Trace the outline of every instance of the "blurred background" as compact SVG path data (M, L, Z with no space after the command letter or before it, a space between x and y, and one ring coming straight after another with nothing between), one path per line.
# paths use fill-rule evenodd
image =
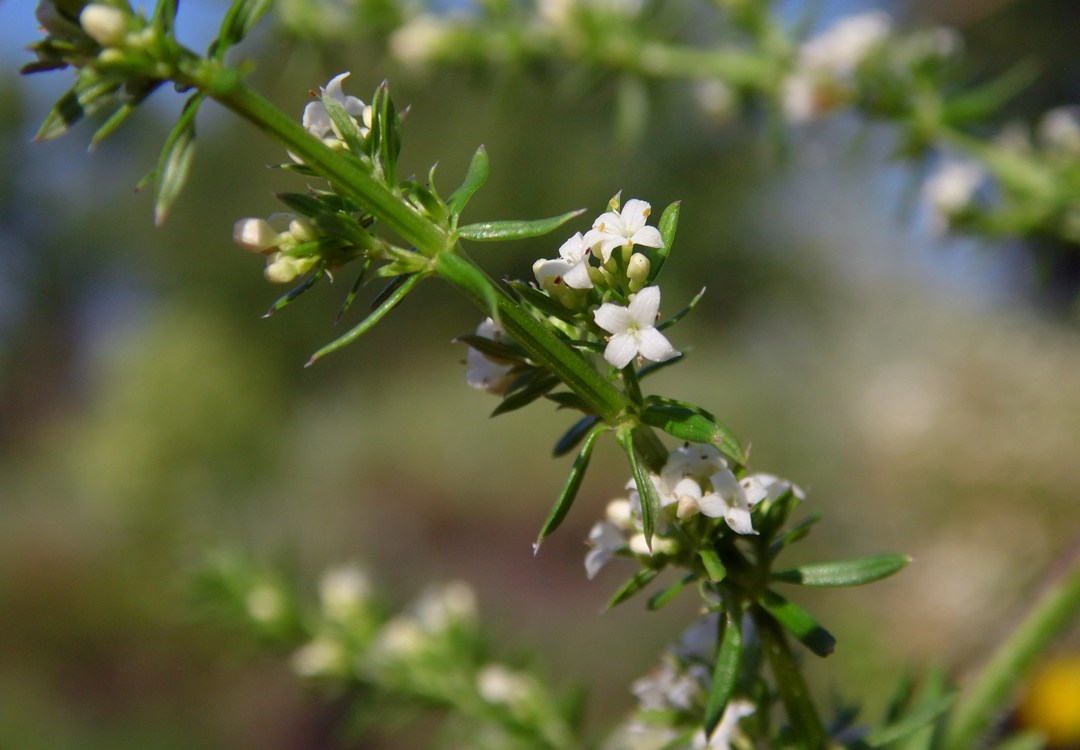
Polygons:
M475 586L498 653L541 653L553 683L590 691L590 726L601 727L633 708L628 683L649 670L695 609L692 595L657 615L637 601L603 613L602 604L631 568L614 563L590 584L582 566L587 530L628 478L622 457L604 445L567 522L534 559L530 546L560 487L569 461L549 458L568 417L542 405L489 421L494 399L464 386L464 348L449 342L477 325L478 312L436 283L426 285L363 341L305 370L307 355L338 334L330 325L344 290L322 286L268 321L259 317L282 291L262 281L260 262L230 240L233 221L278 210L272 192L299 189L302 179L265 167L284 159L276 146L214 107L204 108L192 181L163 229L152 226L152 197L132 188L151 166L180 101L167 93L88 157L89 126L48 144L29 144L37 125L70 80L62 73L23 79L15 74L36 31L31 0L0 2L4 75L0 80L0 706L0 746L14 748L397 747L392 736L343 739L332 727L333 708L297 683L286 664L192 615L189 575L214 550L237 549L283 569L308 588L323 568L348 560L368 566L391 602L406 603L428 581L464 578ZM348 91L363 98L388 77L399 105L410 104L403 164L421 174L438 160L443 187L458 182L477 144L488 148L492 178L470 206L467 219L547 216L582 206L596 216L615 191L662 206L684 201L675 261L664 270L664 312L673 313L705 283L708 295L671 339L691 357L652 380L655 391L703 403L753 446L754 465L802 484L826 519L790 563L900 550L916 561L897 578L868 588L797 596L838 637L838 651L813 671L821 687L876 703L898 670L939 661L959 676L1007 632L1080 529L1080 340L1077 247L942 238L916 200L920 169L893 161L894 132L840 117L794 132L785 149L755 123L718 125L696 109L689 86L652 87L649 119L641 142L621 144L613 136L613 87L601 82L585 90L559 85L557 72L457 70L418 74L386 63L380 42L371 38L319 48L268 26L244 50L259 64L251 80L273 101L299 117L310 89L349 69ZM902 26L945 22L963 32L974 76L989 75L1024 57L1040 62L1044 75L1000 120L1025 119L1080 98L1080 8L1066 0L959 0L883 3ZM551 256L561 237L473 252L492 273L527 277L533 258ZM226 3L184 0L182 38L203 47ZM875 6L852 1L820 3L824 19Z

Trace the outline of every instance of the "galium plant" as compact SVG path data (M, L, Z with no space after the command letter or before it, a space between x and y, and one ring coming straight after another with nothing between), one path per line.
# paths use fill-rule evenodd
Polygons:
M663 655L655 671L631 685L639 709L605 741L608 748L969 748L986 734L1013 681L1080 607L1080 564L1075 564L963 694L934 678L916 692L903 681L878 728L857 723L849 710L826 716L806 685L799 648L824 658L835 646L829 631L783 591L785 586L857 586L902 570L909 559L896 553L788 567L780 557L809 534L820 514L800 515L806 493L789 480L753 469L741 441L703 406L646 390L649 375L685 360L672 327L694 309L701 293L675 311L661 290L661 273L675 248L680 206L674 202L655 215L649 201L615 195L599 215L565 236L581 210L546 219L462 221L468 205L488 177L488 154L478 148L461 184L447 194L438 187L434 166L422 180L398 173L404 118L384 83L365 101L348 92L349 73L338 73L316 91L298 120L278 110L244 82L244 67L229 65L225 56L269 9L269 0L236 0L205 55L175 39L176 2L159 2L149 17L123 0L87 4L78 0L42 0L37 15L45 33L26 72L73 68L76 83L47 116L39 137L53 138L90 113L105 116L92 143L113 133L151 93L168 83L189 96L154 171L157 220L164 221L184 182L194 152L196 112L211 99L274 138L284 149L282 169L304 178L307 190L278 194L285 211L237 221L232 240L264 258L267 281L295 285L266 312L276 313L324 280L351 274L339 315L345 315L373 280L383 282L354 328L315 352L308 365L356 340L382 320L421 283L438 278L464 294L484 317L474 332L465 334L468 385L498 396L497 415L545 401L578 415L554 447L555 456L576 453L569 474L536 539L534 552L570 513L598 440L613 438L625 454L630 480L590 531L584 571L591 578L615 557L628 559L636 570L608 599L611 607L648 592L646 607L658 610L686 590L697 592L702 614ZM349 566L326 573L313 608L272 573L234 560L216 560L200 578L202 593L266 641L291 651L295 672L340 690L376 695L380 701L450 708L449 742L465 748L565 748L582 746L576 706L555 696L536 674L493 660L480 634L473 595L464 583L431 589L403 613L388 617L363 570ZM922 46L885 48L892 32L878 16L849 21L794 51L779 38L761 3L718 3L743 30L784 51L778 57L699 55L719 77L737 71L779 97L799 120L897 85L900 72L924 70L910 59ZM561 30L541 41L638 30L636 3L572 3L539 5L543 22ZM532 267L533 279L495 282L468 256L467 246L545 236L563 231ZM932 190L948 214L962 217L977 178L966 174ZM678 70L680 57L637 39L638 59ZM507 33L512 17L501 24L478 22L461 33ZM888 113L912 104L899 93L873 105ZM670 569L675 581L654 591L650 584ZM923 57L945 54L932 43Z

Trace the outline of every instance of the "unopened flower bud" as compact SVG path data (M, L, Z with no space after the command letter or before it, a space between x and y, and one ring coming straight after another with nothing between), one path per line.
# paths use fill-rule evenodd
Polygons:
M652 549L650 550L644 534L636 534L629 539L628 545L630 549L634 554L642 556L672 555L679 551L679 545L677 541L673 539L664 537L654 536L652 540Z
M264 277L272 283L282 284L291 282L301 275L307 272L315 264L316 259L312 257L304 258L286 255L282 253L275 253L268 258L268 263L264 271Z
M247 251L255 253L265 253L277 247L279 240L279 233L267 220L252 218L238 220L234 225L233 236L234 242Z
M128 23L127 18L123 11L115 7L102 4L91 3L83 8L79 17L80 24L86 33L103 47L116 47L124 44L128 29Z
M630 287L631 291L639 291L647 282L651 265L649 260L643 253L634 253L630 258L627 264L626 274L630 283Z
M288 231L299 244L313 241L318 238L318 234L314 227L308 219L302 217L298 217L289 222Z

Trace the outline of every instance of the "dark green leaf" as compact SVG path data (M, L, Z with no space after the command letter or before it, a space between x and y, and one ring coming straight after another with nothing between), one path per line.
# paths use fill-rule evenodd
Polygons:
M658 574L660 570L653 568L645 568L639 571L618 589L608 602L606 606L610 609L624 602L636 594L648 585Z
M418 273L407 277L361 322L345 334L316 352L304 366L309 367L322 357L335 351L356 340L369 330L385 316L400 300L404 298L421 279L423 275Z
M204 97L203 93L196 93L188 99L175 126L167 139L162 151L156 171L157 195L155 207L155 221L159 226L164 222L173 204L178 197L186 181L195 150L195 119L200 105Z
M653 397L642 413L642 421L649 425L656 427L681 440L713 445L724 455L741 465L746 461L745 453L734 434L726 427L716 422L712 415L698 407L668 399L660 399Z
M579 454L575 459L561 493L539 533L534 546L534 554L538 551L542 541L555 531L565 518L579 490L590 460L595 443L600 434L609 429L606 425L601 424L595 426L586 439Z
M325 273L325 267L320 267L306 278L297 286L281 297L263 314L262 318L269 318L278 311L292 302L313 286Z
M712 686L706 703L704 729L706 737L710 737L719 724L734 689L738 676L742 653L741 613L726 611L721 613L718 628L718 647L712 677Z
M1040 75L1040 65L1028 59L1015 65L998 77L967 91L955 93L944 100L943 120L952 125L959 125L984 119L1000 110L1002 106L1029 87Z
M524 359L523 352L517 347L507 343L502 343L486 337L472 334L458 336L453 339L453 343L464 343L488 357L501 362L508 363L520 362Z
M835 647L835 638L810 615L804 610L780 595L770 590L759 600L759 604L787 631L815 654L824 657L832 653Z
M773 580L809 586L830 587L856 586L876 581L895 574L910 562L911 558L905 555L895 554L886 554L839 561L802 565L794 568L773 573Z
M485 147L481 145L475 153L468 168L466 176L462 184L449 197L447 204L452 221L456 221L472 197L487 180L489 173L489 162Z
M676 324L688 314L698 303L704 296L706 289L703 287L691 300L683 309L670 318L657 325L657 330L663 330Z
M588 415L577 421L557 442L553 450L553 457L559 457L564 455L575 448L599 420L598 416Z
M371 263L371 259L365 259L361 265L361 269L349 292L346 296L334 320L334 324L337 324L345 313L351 306L359 292Z
M658 229L661 235L664 244L652 254L649 278L649 284L653 283L657 277L667 258L673 245L678 224L681 203L677 201L667 206L662 215L658 225Z
M921 729L927 727L946 712L955 703L956 693L950 693L914 710L902 719L893 724L871 732L865 739L867 745L874 748L882 747L907 737Z
M221 60L228 49L241 41L261 18L271 8L272 0L235 0L223 19L218 36L211 44L208 50L208 55L212 58Z
M617 440L623 448L631 465L634 481L641 499L643 532L647 546L651 549L653 536L660 510L659 496L656 487L648 473L646 463L640 457L634 441L634 434L632 428L622 427L616 433Z
M577 394L569 391L564 391L556 393L548 394L545 397L556 403L562 408L567 408L577 410L586 413L590 412L590 406L584 399Z
M805 519L787 532L770 546L770 554L773 558L783 549L791 544L801 540L807 536L814 525L824 517L820 510L815 510ZM789 493L794 501L794 493ZM766 533L766 538L772 534Z
M495 409L491 412L490 416L495 417L524 407L542 396L548 391L555 387L560 382L556 376L536 371L538 374L528 386L505 397Z
M63 135L75 124L85 116L96 112L113 100L113 96L121 85L116 81L99 79L89 74L81 75L76 85L60 98L46 117L35 136L35 140L40 141L49 140Z
M545 235L553 231L575 217L583 213L583 209L544 219L527 221L523 220L513 220L486 222L467 225L458 229L458 235L464 239L476 241L500 241L531 238Z
M677 581L666 588L650 597L647 602L647 608L654 611L662 608L672 601L687 585L697 580L696 574L690 573Z
M542 315L550 315L572 324L576 325L577 323L572 312L568 310L540 290L523 282L517 281L508 281L509 285L519 298L538 310Z
M364 145L361 138L360 126L347 111L342 103L328 93L324 93L320 98L334 126L335 131L344 141L354 156L361 159L365 154Z
M639 380L643 379L653 374L682 360L685 356L685 351L667 360L660 362L653 362L643 367L636 372Z

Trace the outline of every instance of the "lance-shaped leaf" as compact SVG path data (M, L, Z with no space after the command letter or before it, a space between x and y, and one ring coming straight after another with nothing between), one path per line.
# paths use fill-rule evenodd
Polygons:
M553 450L553 457L561 457L572 450L585 438L600 419L598 416L588 415L578 420L557 442Z
M488 357L503 363L521 362L524 358L524 354L520 348L510 343L503 343L487 337L473 334L466 334L454 338L451 343L464 343Z
M809 586L826 587L839 587L863 585L893 575L907 565L911 560L909 556L897 554L884 554L853 559L803 565L793 568L773 573L772 578L778 581Z
M545 397L558 404L560 408L565 408L577 410L587 413L590 409L589 404L579 395L570 391L564 391L560 392L548 394Z
M590 461L592 452L597 439L609 427L600 423L591 430L572 466L560 495L543 525L533 546L534 554L538 552L540 545L564 520L579 490Z
M956 699L956 693L949 693L944 695L917 707L903 718L896 722L871 732L865 739L866 744L873 748L884 747L909 737L927 727L946 712L954 703ZM928 750L931 746L932 733L927 731L924 747ZM911 750L920 746L915 744Z
M647 602L647 608L654 611L662 608L672 601L688 584L692 583L698 579L696 574L690 573L649 598Z
M155 207L155 223L161 225L165 220L172 206L179 195L186 181L194 154L196 137L195 120L199 107L205 95L198 93L188 99L175 126L169 135L163 148L156 171L157 195Z
M373 159L376 166L376 174L386 185L394 185L396 178L396 164L401 147L400 122L389 93L389 84L384 80L375 91L372 104L372 126L369 141Z
M300 284L278 299L262 316L264 318L269 318L278 311L292 302L308 290L324 275L326 271L325 267L320 267L306 278Z
M163 36L167 37L171 36L173 31L179 0L158 0L155 6L153 14L150 20L151 26L159 33Z
M367 272L370 267L372 262L370 258L366 258L363 262L359 273L350 290L343 301L341 306L333 322L336 325L351 306L360 292L359 291L365 280Z
M721 582L727 575L727 569L714 549L706 547L699 550L698 555L702 562L709 580L715 583Z
M664 330L676 324L692 311L704 296L706 289L703 287L691 300L688 304L673 316L657 325L657 330Z
M654 397L650 397L649 403L643 411L641 417L646 424L656 427L681 440L714 445L721 453L740 465L745 463L746 456L736 437L727 427L719 423L706 411L688 403Z
M133 90L130 94L130 98L118 107L97 130L91 139L90 147L91 151L103 140L114 133L131 115L143 101L161 85L164 81L148 81Z
M208 55L212 58L221 60L228 49L242 40L250 31L258 21L270 8L273 0L235 0L223 19L217 38L212 42L208 49Z
M618 428L616 435L618 441L623 448L630 463L634 480L641 502L643 532L647 546L652 549L652 538L655 532L656 523L660 510L660 501L656 487L648 473L646 463L640 458L639 453L634 443L634 432L631 426L623 425Z
M774 558L786 547L806 537L810 532L813 526L823 518L823 514L819 510L815 510L805 519L789 530L772 544L769 551L770 557Z
M612 608L626 601L647 586L660 573L659 569L651 568L645 568L639 571L620 587L611 598L606 605L608 609Z
M575 217L583 213L583 209L548 218L536 220L509 220L477 223L459 227L458 233L461 238L477 241L500 241L531 238L545 235L553 231Z
M342 103L329 92L325 92L320 98L334 126L334 130L341 136L352 154L358 158L366 156L359 125L347 111Z
M89 69L84 69L80 74L76 84L60 98L47 115L35 136L35 141L46 141L61 136L85 116L95 113L114 100L114 95L121 85L118 81L111 79L103 79Z
M543 292L521 281L509 281L508 283L519 299L526 302L543 314L552 316L576 326L577 322L573 313L548 296Z
M541 370L535 370L535 374L525 387L508 394L491 413L491 418L522 408L536 400L560 383L557 377Z
M835 638L808 613L800 607L778 594L770 590L759 600L759 605L793 636L814 653L819 656L824 657L832 653L835 647Z
M409 276L362 321L344 335L314 353L304 367L309 367L319 359L351 343L359 338L383 318L402 299L411 291L422 278L423 274L418 273Z
M447 201L447 205L452 221L456 224L457 219L473 196L485 183L489 174L489 161L485 147L481 144L473 156L462 184L452 193Z
M966 91L954 93L944 101L943 119L949 124L958 125L973 121L983 120L1000 110L1003 105L1028 88L1033 81L1037 80L1041 72L1038 64L1029 60L1020 62L996 78Z
M723 611L719 619L718 646L712 676L712 685L706 702L704 729L706 737L710 737L719 724L737 682L742 653L741 613L734 611Z
M673 245L678 224L681 203L677 201L666 207L657 226L663 241L663 246L651 252L651 263L648 283L653 284L668 256Z
M639 381L647 377L652 375L661 370L677 363L685 357L685 352L680 352L675 356L661 362L653 362L646 365L636 372Z

